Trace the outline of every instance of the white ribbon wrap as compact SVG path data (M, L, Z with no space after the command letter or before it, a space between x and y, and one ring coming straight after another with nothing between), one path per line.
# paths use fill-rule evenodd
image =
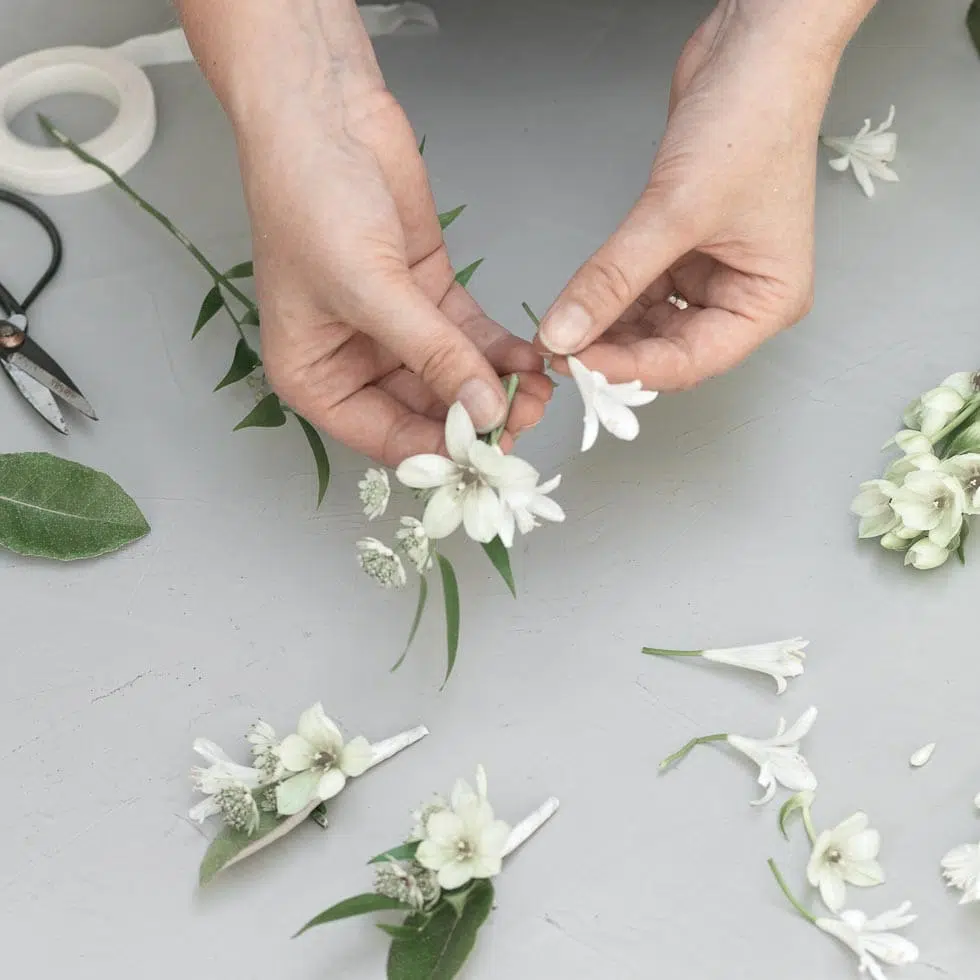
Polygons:
M9 130L9 122L31 105L50 96L72 93L99 96L118 110L109 128L84 144L84 149L122 175L132 168L149 150L156 132L156 108L153 90L144 67L189 62L194 60L183 32L177 28L160 34L138 37L110 49L75 46L46 49L17 59L0 68L0 183L25 193L44 195L63 195L83 192L109 184L108 176L82 162L66 149L35 146L18 138ZM432 10L423 4L409 2L384 5L367 5L359 8L370 36L395 33L407 25L437 31L438 23Z

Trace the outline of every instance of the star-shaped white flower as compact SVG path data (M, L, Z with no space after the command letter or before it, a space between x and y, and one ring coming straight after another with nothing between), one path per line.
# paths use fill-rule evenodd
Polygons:
M899 488L889 480L875 479L860 484L858 493L851 505L851 512L860 518L859 529L859 537L863 539L882 536L891 531L901 522L892 506L892 498Z
M807 877L812 886L818 888L824 903L831 912L838 913L846 905L846 884L869 888L885 881L883 870L877 859L881 845L880 833L869 827L868 817L862 812L858 812L834 828L818 835L807 867Z
M601 372L589 369L575 357L568 357L567 361L573 378L577 385L585 406L583 439L581 451L588 451L596 442L600 425L617 438L629 441L635 439L639 432L639 423L632 409L650 403L656 399L658 392L644 391L639 380L626 383L610 384Z
M903 937L894 934L894 930L901 929L913 922L917 917L909 913L910 903L906 903L871 920L864 912L850 910L841 912L837 919L818 918L816 922L817 927L834 937L853 951L858 958L859 971L875 980L887 980L880 965L903 966L916 962L920 953L916 945Z
M941 864L944 878L949 886L958 889L963 893L959 904L965 904L980 901L980 845L968 844L952 850L943 858Z
M866 196L873 197L875 193L873 178L896 183L900 178L889 165L895 158L897 147L897 134L888 131L894 122L895 107L891 106L888 116L880 126L872 129L870 119L866 119L860 131L852 138L824 137L823 141L826 146L841 155L829 161L829 165L838 172L844 172L850 167Z
M940 548L948 548L962 528L966 495L958 479L944 472L920 470L909 473L900 488L892 495L891 506L906 527L913 530L928 533L929 540Z
M284 769L293 774L275 789L279 814L290 815L297 813L315 799L322 801L329 800L342 791L348 777L360 776L371 766L374 759L374 750L366 739L359 736L345 744L340 730L325 714L322 704L318 702L302 713L297 726L297 733L286 736L279 748L280 760Z

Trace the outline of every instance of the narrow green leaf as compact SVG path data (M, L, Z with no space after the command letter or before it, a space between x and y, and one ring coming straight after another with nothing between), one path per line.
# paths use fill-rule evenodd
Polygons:
M384 911L411 911L411 906L392 898L374 893L365 893L340 902L316 916L304 925L292 938L296 938L314 927L348 918Z
M454 668L458 651L460 627L460 612L458 582L451 562L441 554L436 554L441 574L445 606L447 637L447 669L443 685L447 683Z
M234 431L252 427L278 427L284 425L287 420L278 396L273 392L264 397L246 417L234 427Z
M261 363L259 356L244 339L240 339L236 346L231 367L223 378L213 390L217 391L247 378Z
M256 309L252 308L248 308L244 314L241 321L243 325L259 327L260 323L259 315Z
M392 673L396 671L402 666L413 643L419 627L426 605L428 597L428 584L425 576L420 576L419 581L419 596L416 610L406 645L401 655L398 660L391 669Z
M966 565L966 555L965 550L966 542L970 532L970 527L968 522L964 521L961 528L957 550L957 555L961 565Z
M442 213L438 216L441 229L444 231L462 214L467 205L461 205L451 210Z
M465 904L458 915L450 903L443 900L428 917L417 914L407 917L403 929L422 928L415 937L395 938L390 949L387 965L387 980L450 980L457 975L474 947L478 932L492 911L494 891L490 880L479 880L465 892Z
M941 455L946 458L966 453L975 453L980 451L980 421L973 421L965 426L953 436Z
M219 286L215 285L206 295L203 301L194 327L192 333L192 338L196 336L205 325L212 320L223 307L224 303Z
M0 546L25 556L50 558L64 561L96 557L116 550L146 535L151 528L136 504L115 481L105 474L77 463L45 453L0 454Z
M531 308L526 302L522 302L522 308L532 322L536 327L540 327L540 320Z
M389 861L408 861L414 859L420 842L414 841L397 846L372 858L367 864L372 864L383 863Z
M323 500L329 485L331 473L330 461L324 444L319 432L308 420L297 414L295 417L301 426L309 444L313 455L316 467L318 484L317 497L317 506L319 507Z
M420 155L424 155L426 146L426 142L427 138L424 134L419 144L418 151Z
M973 0L967 15L967 25L976 50L980 55L980 0Z
M227 279L237 279L252 278L254 275L254 263L250 260L238 264L227 270L224 274Z
M486 554L514 597L517 598L516 586L510 562L510 555L508 549L504 546L499 537L495 537L491 542L482 545Z
M474 274L483 263L484 259L480 258L458 272L455 277L456 282L465 288L467 287Z

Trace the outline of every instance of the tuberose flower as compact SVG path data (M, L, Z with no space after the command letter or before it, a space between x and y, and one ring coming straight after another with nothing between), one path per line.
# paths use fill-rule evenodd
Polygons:
M403 564L399 556L391 549L376 538L369 537L359 540L356 544L361 569L385 589L398 589L405 586L407 579Z
M949 887L955 888L963 892L959 904L965 904L980 901L980 845L967 844L953 849L941 861L943 875Z
M389 477L385 470L370 467L358 484L359 496L365 514L370 521L383 515L387 508L391 494Z
M956 478L944 472L923 470L908 473L901 487L892 495L891 506L907 528L928 533L929 540L941 548L948 548L961 530L966 499L963 488Z
M397 530L395 535L398 548L422 576L432 567L431 545L421 521L411 516L403 516L400 522L402 526Z
M883 870L877 859L881 844L880 834L869 826L868 817L862 812L858 812L834 828L820 833L814 843L807 869L807 876L811 885L819 889L823 902L831 912L838 913L846 905L846 884L869 888L885 881Z
M894 930L901 929L913 922L917 917L909 913L910 903L906 903L871 920L864 912L854 910L842 911L836 919L820 918L816 920L817 927L831 935L852 950L858 958L859 972L868 974L873 980L887 980L879 964L898 966L908 965L917 961L919 954L917 946L903 937L894 934Z
M585 406L583 439L581 451L588 451L596 442L600 425L617 438L629 441L635 439L639 432L639 423L632 409L650 403L656 399L658 392L644 391L639 380L618 384L610 384L601 372L589 369L575 357L568 357L567 361L573 378L577 385Z
M513 485L499 491L502 508L499 536L506 548L512 548L515 532L515 528L525 535L540 525L538 518L553 522L564 522L565 513L559 504L548 495L560 485L561 476L559 475L538 486L536 477L533 485L522 487Z
M870 198L876 193L872 177L891 182L897 182L899 178L889 165L895 158L897 147L897 134L888 131L895 120L895 107L891 106L887 117L881 125L872 130L870 119L866 119L862 127L853 138L824 137L822 141L827 147L841 155L830 160L829 165L838 172L844 172L850 167L866 196Z
M283 816L297 813L315 799L323 801L333 798L344 788L347 778L361 775L372 765L375 751L366 739L359 736L345 744L340 730L325 714L322 704L318 702L301 714L296 733L284 738L279 750L281 762L286 771L294 773L276 788L278 810Z

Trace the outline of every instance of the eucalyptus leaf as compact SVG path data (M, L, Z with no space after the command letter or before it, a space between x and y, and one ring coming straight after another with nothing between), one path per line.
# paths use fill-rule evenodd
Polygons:
M528 303L522 301L522 308L532 322L536 327L540 326L540 320L531 308Z
M218 384L214 390L218 391L230 385L243 380L253 373L261 363L259 356L255 350L242 338L238 342L235 349L231 366L226 374Z
M384 863L388 861L408 861L414 859L420 843L419 841L413 841L395 847L372 858L367 864L373 864Z
M329 923L376 912L393 911L405 911L410 910L411 906L392 898L374 893L365 893L340 902L321 913L309 921L292 938L298 937L310 929Z
M511 567L509 550L503 544L498 536L491 541L482 545L484 551L514 597L517 597L516 585Z
M315 461L318 485L317 496L317 506L319 507L323 500L329 485L331 473L330 461L324 444L319 432L308 420L297 414L295 416L305 434Z
M455 277L455 281L465 288L467 287L474 274L483 263L484 259L480 258L458 272Z
M391 668L391 672L397 671L404 662L416 636L428 600L428 582L423 574L419 579L419 595L416 609L406 645L399 659Z
M967 15L967 25L976 50L980 55L980 0L973 0Z
M224 302L220 288L216 283L205 296L192 332L192 338L197 336L201 329L216 316L224 306Z
M460 610L458 582L451 562L441 554L437 553L436 556L441 574L445 608L447 639L447 669L443 685L447 683L454 668L458 651L460 628Z
M494 893L490 880L479 880L467 889L463 906L459 915L449 902L443 901L427 917L417 914L407 917L403 929L422 928L416 936L395 939L390 948L387 965L387 980L450 980L458 974L473 948L479 931L492 910Z
M148 534L150 527L136 504L115 481L105 474L80 464L45 453L0 454L0 546L25 556L50 558L64 561L96 557L116 550Z
M254 263L250 260L238 264L227 270L224 274L227 279L241 279L254 277Z
M462 214L467 205L461 205L456 208L439 214L438 217L441 229L445 230Z
M240 422L234 427L234 431L252 427L279 427L285 424L287 419L278 396L274 393L270 393L260 400L251 412Z

